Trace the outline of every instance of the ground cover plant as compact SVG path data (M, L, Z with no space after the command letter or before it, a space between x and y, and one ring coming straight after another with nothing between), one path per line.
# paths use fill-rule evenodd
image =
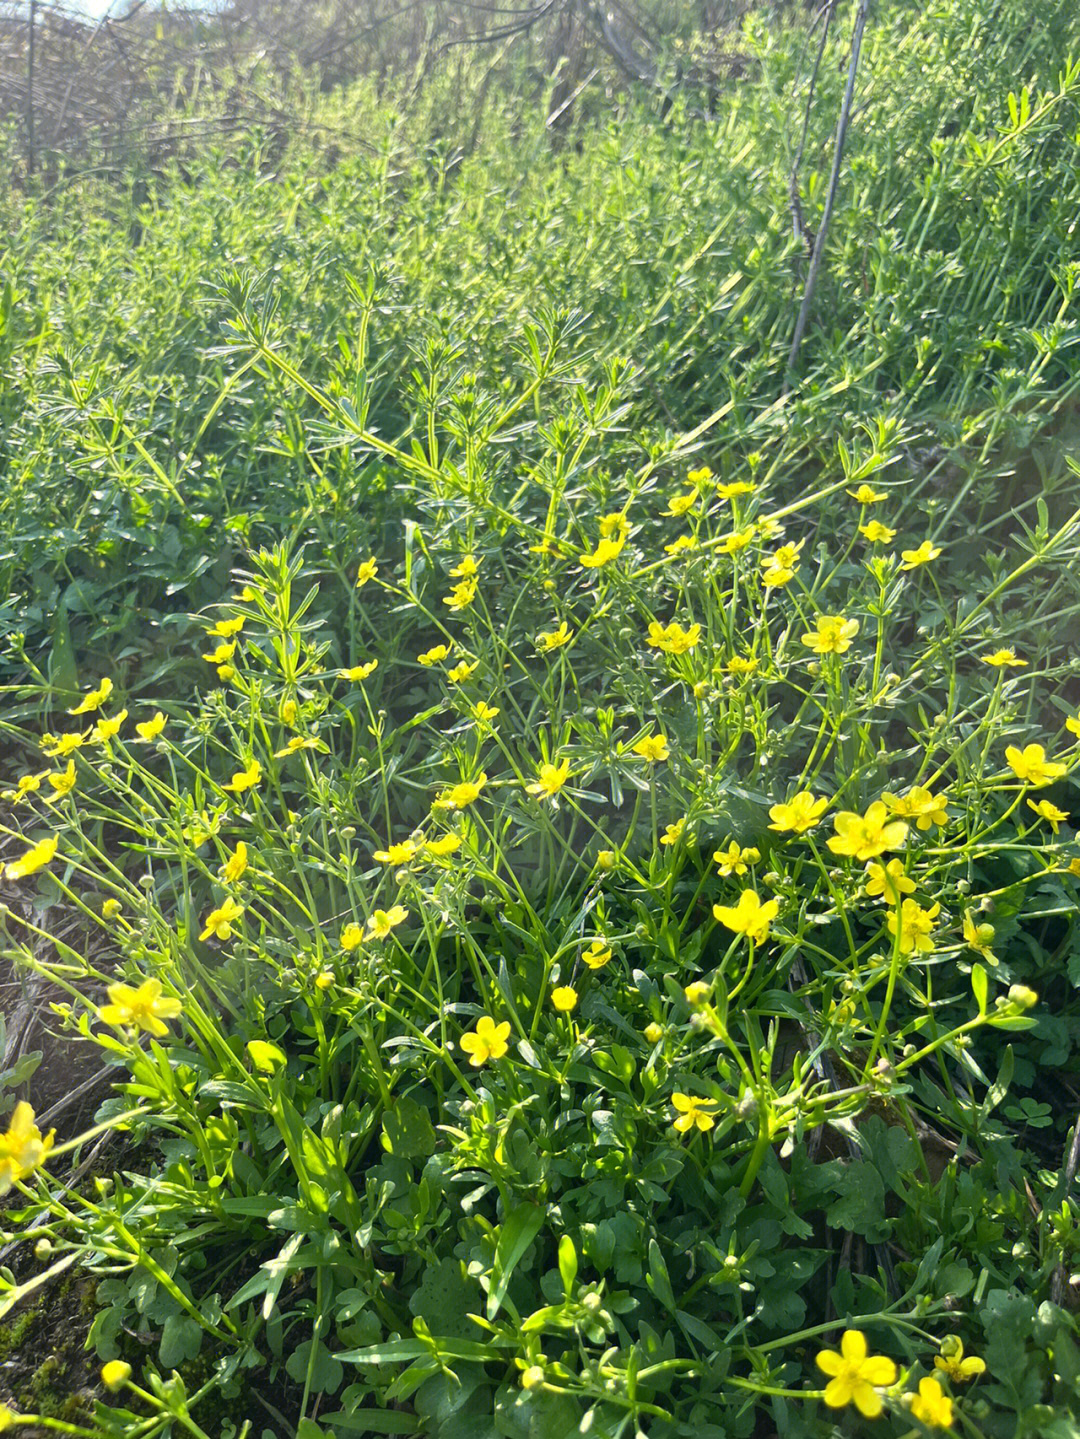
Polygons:
M1070 439L1077 68L1063 59L1067 19L955 4L930 19L888 14L872 44L867 110L801 383L782 389L800 252L788 236L782 114L806 36L747 25L759 71L709 129L641 106L529 170L548 138L506 99L466 156L423 134L439 105L394 124L364 88L323 101L386 126L385 141L331 167L303 141L271 171L257 137L167 176L137 211L89 179L20 215L5 300L5 633L4 948L9 964L52 985L54 1025L113 1065L113 1089L88 1129L48 1135L13 1073L0 1170L21 1265L3 1272L5 1312L73 1271L95 1280L89 1346L104 1367L98 1398L13 1395L0 1420L81 1434L756 1435L1074 1435L1077 1403L1075 1080L1080 489ZM66 1163L113 1130L126 1140L115 1167L65 1184ZM1024 73L1002 97L979 69L990 32Z

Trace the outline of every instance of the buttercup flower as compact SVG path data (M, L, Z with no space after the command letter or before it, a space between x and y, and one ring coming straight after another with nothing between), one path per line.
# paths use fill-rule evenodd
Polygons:
M698 1008L708 997L712 987L704 981L696 980L684 987L684 995L688 1005L693 1008Z
M996 668L1015 667L1023 667L1027 665L1027 661L1016 656L1014 650L1010 648L1002 648L991 653L980 656L982 662Z
M205 941L212 936L223 942L232 936L232 923L243 914L245 908L230 897L226 897L221 906L213 909L207 917L204 927L199 936L200 941Z
M405 921L408 916L408 910L399 905L394 905L388 910L376 909L368 920L368 937L381 940L387 938L393 929Z
M573 636L567 621L563 620L556 630L541 632L536 635L535 640L536 648L541 651L550 651L561 647L569 643Z
M121 983L110 985L107 992L110 1003L99 1009L99 1018L106 1024L121 1027L133 1027L159 1038L168 1034L167 1025L162 1021L177 1018L183 1010L179 998L162 997L162 984L157 978L148 978L137 989Z
M526 785L526 793L542 799L552 797L559 793L569 778L570 762L569 758L564 758L558 766L548 762L540 765L537 781Z
M736 676L747 676L755 672L759 666L759 661L757 657L749 657L733 656L728 661L726 667L729 674Z
M102 917L107 920L111 920L120 914L122 907L120 901L113 897L110 897L103 902L101 909Z
M806 633L801 637L802 643L819 655L834 654L842 654L850 649L853 638L859 633L860 625L858 621L845 619L843 616L819 615L816 620L816 631Z
M715 1116L718 1105L718 1101L677 1092L672 1095L672 1104L678 1116L673 1122L674 1128L679 1132L684 1134L696 1128L702 1132L707 1132L715 1126Z
M863 483L855 491L849 490L846 493L861 505L868 505L880 502L887 498L887 494L883 492L876 492L869 484Z
M570 986L561 986L554 989L551 994L552 1004L559 1013L570 1014L576 1007L578 1000L577 990Z
M930 540L926 540L915 550L901 550L901 557L903 562L900 566L901 570L910 571L937 558L942 552L942 548L934 546Z
M241 793L256 786L261 782L262 774L261 765L258 760L252 760L245 770L233 774L231 782L223 786L224 790L235 793Z
M870 897L884 896L887 904L892 905L899 903L903 895L914 893L916 884L906 875L902 860L894 858L883 865L872 861L866 865L867 880L865 886L866 894Z
M854 812L840 812L834 818L835 836L828 838L827 845L833 853L863 861L875 858L887 851L902 848L908 832L907 823L890 819L886 805L880 801L874 801L862 816Z
M499 715L500 709L481 700L472 705L471 713L476 721L481 724L487 724Z
M731 840L726 851L721 849L713 853L713 858L719 868L719 873L723 878L733 874L739 876L746 874L750 865L760 860L760 851L753 847L742 849L737 842Z
M44 802L48 804L55 802L66 795L76 786L76 774L74 761L70 759L68 765L64 771L57 773L50 773L46 775L46 781L52 790L51 794L45 796Z
M810 791L798 792L789 802L772 806L769 812L772 822L768 828L780 833L792 832L800 835L817 825L828 806L828 799L815 797Z
M348 668L343 668L338 671L339 676L344 679L355 682L361 682L370 676L378 666L379 662L377 658L365 663Z
M713 477L713 473L710 467L703 466L689 471L686 478L688 482L696 487L706 483Z
M475 598L477 590L477 582L474 578L461 581L453 587L450 595L444 597L442 602L455 612L460 612L469 606Z
M479 661L470 662L462 661L447 672L447 679L452 683L461 683L469 679L479 666Z
M713 914L716 919L737 934L746 935L752 943L761 944L767 939L770 923L779 913L779 903L774 899L762 902L756 891L747 888L741 894L735 907L713 905Z
M1057 835L1060 823L1068 820L1070 814L1045 799L1036 802L1029 799L1026 804L1041 818L1046 820L1051 826L1052 832Z
M350 952L359 947L363 941L363 931L360 925L354 922L350 922L343 927L338 943L343 951Z
M698 493L696 487L685 494L676 494L669 497L667 508L661 513L665 516L672 516L676 517L684 515L691 509L698 499Z
M649 633L646 642L649 646L654 647L665 653L679 655L695 648L699 641L702 627L697 622L686 629L674 621L663 627L656 621L652 621L649 626Z
M29 876L51 863L57 852L58 844L58 837L49 837L39 841L28 849L21 859L8 863L5 870L5 878L13 881Z
M88 738L88 733L81 733L76 731L62 735L58 737L50 734L44 734L41 739L40 746L44 753L51 758L63 758L86 743Z
M464 808L476 801L487 782L487 777L485 772L475 782L462 782L443 790L433 802L433 808L455 810Z
M660 836L659 842L663 846L671 846L676 844L682 836L686 825L686 818L681 818L673 823L667 825L664 834Z
M716 493L719 499L727 501L740 496L753 493L756 488L754 483L746 481L735 481L716 485Z
M94 726L93 733L93 739L104 744L117 735L128 714L126 707L111 718L101 717Z
M892 814L898 818L915 820L917 827L920 831L928 831L932 823L942 825L947 823L947 796L943 794L934 796L929 789L922 786L913 786L906 796L900 797L890 793L883 794L882 799Z
M941 1354L934 1359L934 1367L944 1373L954 1382L965 1383L986 1371L985 1360L976 1356L964 1357L964 1347L961 1337L955 1336L948 1336L940 1342Z
M843 1408L852 1402L865 1418L875 1418L882 1412L883 1402L877 1388L889 1386L896 1381L897 1371L894 1361L884 1356L869 1356L865 1337L858 1330L846 1330L842 1336L840 1352L825 1350L818 1353L816 1363L823 1373L831 1377L824 1394L825 1403L831 1408Z
M237 647L237 641L222 641L212 652L201 656L207 661L216 665L225 665L231 660Z
M998 957L993 952L990 947L995 936L995 927L988 923L978 923L970 910L964 910L962 930L965 943L979 954L993 967L999 963Z
M115 1392L131 1377L132 1371L131 1365L123 1361L114 1360L106 1363L101 1370L101 1383L111 1392Z
M387 849L374 852L373 857L378 863L395 866L408 864L418 854L418 845L411 840L407 840L389 845Z
M586 569L604 567L618 557L625 543L625 535L617 539L600 539L594 551L582 553L578 556L579 566Z
M511 1031L511 1024L507 1021L496 1024L492 1016L484 1015L477 1022L475 1031L464 1034L460 1041L461 1050L470 1055L470 1064L474 1067L478 1068L490 1060L502 1058L508 1051L507 1041Z
M42 779L46 778L47 772L43 771L38 773L29 773L20 777L14 790L5 790L0 797L14 805L19 803L30 794L37 792L40 788Z
M438 857L444 857L450 855L459 848L462 842L461 837L455 833L448 833L437 839L423 841L423 849L427 854Z
M1080 738L1080 716L1066 718L1065 725L1066 730Z
M642 1032L644 1037L648 1043L653 1044L657 1043L663 1036L664 1032L662 1026L655 1022L650 1022Z
M106 676L101 682L99 687L87 693L79 704L67 712L72 715L77 715L96 711L105 700L109 697L113 690L113 681Z
M593 970L598 970L604 967L612 958L612 950L600 939L594 939L582 954L582 959L586 966Z
M356 583L356 588L361 588L375 578L378 572L378 565L376 559L373 555L359 566Z
M724 537L720 547L722 552L729 555L733 555L749 545L753 541L755 534L755 527L751 524L740 531L732 532ZM719 492L725 487L717 487Z
M678 535L671 543L664 545L665 554L676 555L685 551L693 551L699 548L699 542L693 535Z
M872 543L889 543L894 539L897 531L876 520L872 520L866 524L858 527L860 533Z
M930 1429L950 1429L953 1422L953 1400L945 1394L938 1380L932 1377L925 1377L920 1380L918 1393L911 1401L910 1411L913 1417Z
M429 667L446 659L449 654L449 647L444 644L439 644L418 655L418 662L425 667Z
M248 864L248 855L247 846L243 841L239 841L234 850L220 870L219 874L226 884L236 884L246 871Z
M666 737L662 735L644 737L631 747L632 753L651 763L665 762L670 756L670 751Z
M44 1163L54 1143L55 1130L43 1138L35 1121L33 1107L24 1100L15 1105L7 1131L0 1136L0 1196L7 1193L15 1182L25 1178Z
M156 711L150 720L136 723L135 730L142 740L149 742L155 739L164 730L167 721L161 711Z
M801 539L796 545L782 545L771 555L760 561L763 569L762 582L765 587L780 587L787 584L795 575L799 567L799 555L805 541Z
M899 908L891 908L886 919L889 934L896 939L899 952L905 956L914 952L925 953L932 952L935 946L933 936L936 920L942 910L939 902L924 910L916 900L908 898L903 900Z
M478 575L479 563L472 553L464 555L460 562L449 571L450 577L462 579L470 579Z
M1067 767L1064 763L1047 760L1043 746L1033 743L1026 745L1022 751L1014 746L1009 746L1005 752L1006 760L1020 781L1036 788L1046 786L1066 773Z
M208 629L205 633L210 637L219 637L227 639L234 637L243 629L245 622L245 616L238 616L233 618L223 619L216 622L214 626Z

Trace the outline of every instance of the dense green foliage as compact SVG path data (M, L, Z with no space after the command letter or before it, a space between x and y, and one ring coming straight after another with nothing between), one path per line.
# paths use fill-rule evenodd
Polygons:
M210 1403L269 1433L463 1436L823 1436L863 1431L814 1363L856 1328L884 1361L848 1392L885 1436L926 1433L934 1417L971 1436L1075 1436L1080 1364L1070 1278L1080 1266L1067 1154L1080 1069L1077 802L1080 509L1074 434L1080 42L1073 10L955 0L920 14L895 4L873 18L817 315L789 391L783 377L806 256L791 236L788 178L814 42L803 29L746 21L747 70L708 122L643 99L554 143L534 102L486 88L469 125L447 132L454 96L434 85L407 107L364 85L316 100L300 134L190 147L156 173L62 179L48 194L9 199L0 329L0 558L8 956L64 988L59 1021L116 1061L117 1091L98 1116L140 1142L112 1180L64 1193L61 1135L44 1168L8 1163L10 1230L38 1218L40 1263L100 1275L92 1341L130 1409L98 1404L87 1434L232 1433ZM821 71L802 176L807 223L816 228L842 76L837 41ZM946 1371L957 1338L986 1365L978 1381ZM821 801L802 825L789 807L799 793Z

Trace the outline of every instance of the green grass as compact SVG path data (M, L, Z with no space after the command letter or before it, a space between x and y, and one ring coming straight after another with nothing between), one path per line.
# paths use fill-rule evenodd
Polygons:
M805 85L806 34L749 21L741 41L754 64L708 125L641 99L552 151L540 117L512 89L491 93L471 150L435 137L447 98L437 87L410 108L365 86L310 102L322 123L365 136L335 159L301 132L283 154L256 135L185 153L154 176L67 178L10 210L3 330L0 672L5 684L7 953L65 989L60 1025L114 1059L117 1090L97 1118L131 1133L148 1160L81 1194L60 1187L68 1136L18 1177L8 1227L44 1216L42 1261L99 1275L96 1353L136 1368L122 1399L155 1433L203 1433L223 1401L272 1434L833 1436L863 1422L826 1403L817 1355L857 1328L878 1356L882 1435L918 1435L935 1413L971 1437L1072 1435L1080 1354L1069 1298L1077 1251L1066 1154L1076 1106L1076 938L1080 473L1070 453L1075 411L1076 18L955 2L918 15L895 6L873 19L833 235L796 386L782 386L804 259L790 235L786 178ZM807 220L816 225L841 78L839 49L823 66L803 176ZM967 1382L934 1367L958 1337L986 1372ZM136 1421L98 1406L85 1432L128 1435ZM20 841L57 841L54 857L22 874ZM788 822L796 794L821 800L805 832Z

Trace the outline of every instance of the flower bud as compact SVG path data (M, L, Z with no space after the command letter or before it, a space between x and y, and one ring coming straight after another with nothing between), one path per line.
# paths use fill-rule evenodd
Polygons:
M101 1371L101 1381L110 1392L115 1392L131 1377L132 1369L128 1363L120 1360L113 1360L105 1364Z
M658 1042L663 1036L663 1029L657 1022L651 1022L643 1031L644 1037L649 1043L654 1044Z
M544 1372L542 1368L536 1364L524 1370L521 1376L521 1384L524 1389L531 1390L539 1387L544 1381Z
M1027 986L1019 984L1013 984L1008 991L1008 999L1021 1010L1026 1010L1035 1006L1039 1000L1037 994Z

